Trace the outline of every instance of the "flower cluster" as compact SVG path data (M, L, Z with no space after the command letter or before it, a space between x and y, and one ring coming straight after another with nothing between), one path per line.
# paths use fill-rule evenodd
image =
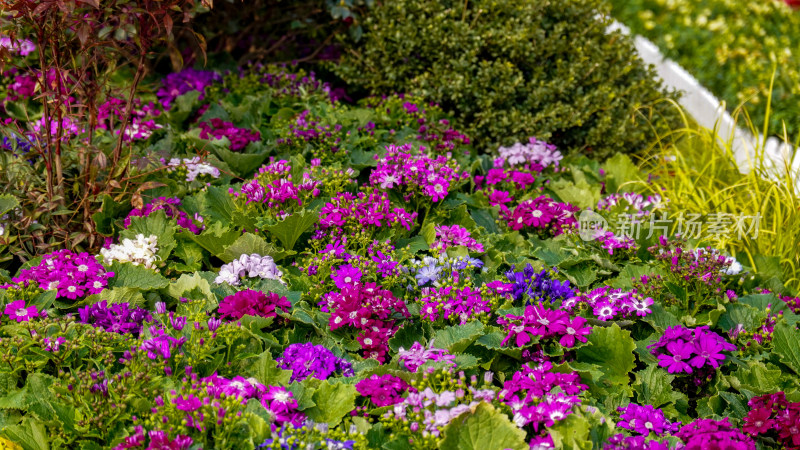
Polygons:
M587 342L587 336L591 334L591 327L586 325L586 319L579 316L571 319L567 312L558 310L552 310L540 305L528 305L521 316L510 314L498 318L497 323L502 325L507 335L500 345L506 345L513 337L516 347L522 347L532 342L536 343L542 340L550 339L565 347L574 347L576 341Z
M580 383L580 376L576 373L565 373L551 372L552 364L546 361L540 365L533 367L529 364L523 365L519 371L515 372L512 378L504 382L503 388L499 394L499 399L512 409L514 422L520 427L531 425L537 433L565 418L572 412L573 406L580 404L581 400L577 396L589 387Z
M643 406L631 403L625 407L619 407L620 419L616 426L623 428L631 432L647 436L651 433L659 436L676 433L680 428L681 422L674 423L665 418L663 411L650 405Z
M5 305L4 313L10 319L19 322L26 322L33 318L39 317L40 315L44 315L45 311L39 312L38 308L35 305L27 306L24 300L16 300Z
M752 436L772 437L778 441L783 448L796 449L800 448L800 402L788 402L783 391L777 393L754 397L748 403L751 409L745 418L742 430Z
M169 110L173 101L179 96L191 91L198 91L202 94L198 97L202 100L204 91L206 87L222 79L220 75L211 71L202 71L191 68L185 68L179 72L169 73L162 81L162 86L156 93L160 103L162 104L165 110Z
M283 275L282 271L278 268L271 256L267 255L263 256L256 254L243 254L237 259L222 266L214 283L221 284L226 282L231 285L239 286L242 278L255 278L280 280Z
M574 215L578 208L570 204L557 202L546 196L542 195L534 199L529 199L522 202L511 212L503 212L503 217L507 222L508 227L514 230L529 228L544 236L557 236L578 225Z
M326 347L308 342L291 344L285 349L283 355L277 361L280 368L293 371L290 382L301 381L311 377L321 380L325 380L336 373L346 377L354 376L352 364L342 358L337 357Z
M163 127L157 124L153 118L158 116L161 112L152 102L142 106L140 101L134 101L134 107L130 112L130 122L126 128L124 136L125 140L131 140L146 139L150 137L153 131ZM110 97L102 104L98 108L97 114L98 128L109 130L113 130L117 135L122 130L116 129L121 123L125 116L126 110L126 101L120 98L114 97Z
M200 156L196 156L191 158L171 158L168 162L162 158L161 163L165 166L168 173L177 173L181 177L185 177L185 182L192 182L198 178L206 176L212 178L218 178L220 175L220 170L214 166L206 162L202 162Z
M497 389L491 385L493 372L485 372L480 386L477 374L468 378L462 370L456 374L452 366L435 369L430 367L422 373L421 378L411 382L412 387L406 397L397 402L381 419L381 423L392 428L394 432L408 438L410 442L421 446L417 448L435 448L437 440L445 426L463 413L473 410L482 402L493 403L497 397Z
M252 142L258 142L261 138L260 132L236 127L233 123L224 121L218 118L214 118L207 122L202 122L198 124L201 131L199 137L202 139L220 139L227 138L230 143L229 147L231 151L240 151L246 148Z
M594 239L600 243L603 249L607 250L609 254L613 256L615 250L635 250L638 248L636 243L630 236L618 236L612 232L599 229L594 233Z
M169 438L169 433L162 430L151 430L146 433L142 426L136 426L133 435L126 438L124 441L114 448L114 450L121 450L142 448L149 449L163 448L173 450L188 450L192 445L194 441L190 436L184 435L179 435L172 439Z
M78 309L78 314L81 322L97 327L102 328L106 331L121 334L129 333L133 335L138 336L142 330L144 323L152 321L152 316L147 310L140 307L133 306L125 302L109 304L105 299L103 301L83 307Z
M459 225L443 226L435 226L435 240L430 246L431 249L436 249L442 251L452 247L461 246L466 247L469 251L478 252L483 252L484 248L482 244L477 242L471 235L467 229Z
M605 445L604 444L603 450L630 450L634 449L639 450L670 450L674 448L683 448L681 447L671 447L668 442L664 442L654 439L648 440L646 436L627 436L621 433L619 433L610 437Z
M450 355L446 349L433 348L434 341L432 339L427 348L417 341L407 350L400 346L398 353L398 359L403 367L412 372L417 372L418 368L427 362L432 361L444 361L445 363L455 365L455 355Z
M305 92L318 90L328 95L332 104L341 98L343 94L337 89L333 89L329 83L320 81L316 77L314 72L311 72L307 75L300 76L296 73L287 72L284 68L276 71L272 70L264 74L261 78L261 82L268 85L273 88L275 93L281 96L288 96L299 97Z
M434 322L441 320L452 323L466 324L470 319L482 319L492 312L489 299L484 299L482 290L467 286L459 288L452 286L444 286L437 288L426 287L422 289L421 307L420 316L425 319Z
M513 166L524 166L533 167L538 173L548 167L558 167L559 163L563 158L563 155L557 150L556 146L543 141L538 140L531 136L528 143L523 144L518 142L509 147L500 147L498 150L500 162Z
M485 264L481 260L474 258L460 256L453 258L448 258L442 254L438 259L430 256L426 256L419 260L414 259L410 261L408 267L404 266L402 270L409 273L413 273L417 286L424 286L430 283L434 286L439 286L448 279L455 282L464 281L470 278L469 270L476 269L480 269Z
M246 315L268 318L276 317L278 309L287 313L291 308L291 304L286 298L275 293L265 293L261 291L246 289L225 297L219 305L218 312L222 318L239 319Z
M244 183L238 192L232 188L230 192L234 197L244 199L245 204L262 204L266 207L271 209L275 208L280 209L279 213L284 213L284 209L288 208L290 202L295 202L297 206L301 206L320 195L321 182L313 180L310 172L304 172L301 180L294 180L291 173L292 169L287 160L278 160L261 167L253 179Z
M727 416L724 420L698 419L682 427L680 431L674 434L683 441L685 450L700 450L714 448L723 448L731 450L756 450L755 442L749 437L738 430L731 425Z
M392 206L387 194L373 190L369 193L359 192L355 195L347 192L337 195L324 205L320 212L320 221L318 225L320 231L326 231L330 230L332 235L340 236L346 233L355 233L368 230L372 227L399 225L409 231L417 216L416 212L410 213L402 208ZM316 238L320 238L328 234L317 233Z
M661 208L664 204L663 198L658 194L650 196L644 197L640 194L629 192L623 193L611 194L599 200L597 206L598 210L605 211L628 212L640 217L648 215L654 210Z
M340 149L341 142L348 132L342 132L343 127L339 124L326 124L322 123L322 119L318 117L310 116L310 110L305 110L295 118L294 122L289 124L287 133L284 137L280 137L275 141L279 145L283 145L295 148L291 150L301 150L309 143L316 142L313 153L315 157L323 157L327 159L331 155L344 156L345 152ZM318 149L324 149L322 153Z
M579 293L563 302L562 306L570 312L577 309L590 308L594 316L600 320L606 321L627 318L633 315L643 317L652 312L649 307L654 304L653 298L640 296L636 290L630 291L603 286L586 293Z
M510 270L506 271L505 276L511 284L511 290L514 300L518 302L525 298L527 304L535 301L555 303L558 300L565 300L575 295L575 291L569 287L570 284L568 280L560 281L554 278L558 271L555 267L551 270L544 269L537 273L531 264L527 264L521 272L516 272L513 266Z
M30 268L21 270L19 275L11 280L16 283L32 282L45 290L58 290L58 298L75 299L88 295L100 293L107 285L108 279L114 276L114 272L106 272L104 267L90 253L76 253L69 250L61 250L45 255L37 265Z
M319 304L323 312L330 312L329 324L332 331L345 326L361 330L357 338L366 356L376 359L383 363L388 347L388 340L397 330L392 316L398 314L403 317L411 317L404 302L393 295L390 291L381 289L373 283L359 283L344 288L339 291L333 291L325 294Z
M36 49L36 45L30 39L13 39L7 36L0 36L0 47L7 49L10 53L14 53L24 57L30 54Z
M358 382L355 386L359 394L367 398L378 407L394 405L402 401L402 395L408 391L410 386L403 380L390 374L379 375L375 374Z
M134 240L125 237L119 244L113 244L106 248L101 249L100 253L104 260L104 264L109 265L116 261L123 263L130 263L134 265L141 265L148 268L157 270L156 263L159 259L157 255L158 250L157 243L158 245L157 236L153 235L146 237L142 234L137 234Z
M136 208L130 211L124 222L125 229L130 227L132 217L147 217L155 211L163 210L168 218L175 218L178 225L190 231L195 234L199 234L205 226L197 226L194 221L189 218L187 214L179 209L182 201L178 198L159 197L140 208ZM199 214L195 214L193 219L202 223L203 219Z
M708 326L703 326L692 329L677 325L667 328L661 338L655 343L648 346L652 354L658 357L660 367L667 368L669 373L683 373L692 374L697 370L698 382L707 376L712 375L715 371L724 361L726 357L722 352L736 350L736 346L728 342L721 336L711 331Z
M718 287L722 280L722 275L735 275L741 272L743 266L734 258L721 254L719 250L710 247L688 250L683 247L683 242L677 239L672 241L660 235L658 245L648 249L657 259L663 262L666 267L673 273L687 281L698 280L710 287Z
M366 448L366 436L358 432L354 425L347 432L340 429L331 429L327 423L316 423L307 418L302 427L284 424L281 428L272 431L272 436L256 447L258 449L290 450L313 449L352 450Z
M460 173L460 168L450 155L427 156L424 152L424 147L420 147L418 151L414 150L411 144L405 144L401 146L390 145L386 147L386 154L382 156L374 156L378 163L376 168L370 173L370 184L385 189L401 188L404 200L409 201L417 195L429 197L434 203L444 199L455 186L469 176L466 172Z

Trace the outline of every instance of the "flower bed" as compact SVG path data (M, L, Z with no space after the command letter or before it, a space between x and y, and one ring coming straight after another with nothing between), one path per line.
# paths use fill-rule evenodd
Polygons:
M0 195L2 262L9 271L0 271L0 444L14 448L171 448L382 449L545 448L798 448L800 411L800 299L777 269L763 270L767 254L738 260L664 223L681 213L662 192L664 172L656 179L619 152L603 162L567 152L535 136L495 148L478 148L439 106L422 97L394 94L343 103L343 92L296 68L252 65L233 72L188 69L166 76L156 89L143 90L129 102L138 132L125 133L119 99L110 96L99 107L104 123L90 138L80 125L62 128L64 151L78 158L90 144L112 153L114 142L126 142L132 158L119 180L135 187L100 196L90 222L105 240L95 245L68 234L69 249L53 250L39 231L29 199ZM53 141L43 144L38 120L9 119L2 161L7 190L41 173ZM17 112L33 104L31 97L5 87L4 108ZM52 216L71 214L55 208Z

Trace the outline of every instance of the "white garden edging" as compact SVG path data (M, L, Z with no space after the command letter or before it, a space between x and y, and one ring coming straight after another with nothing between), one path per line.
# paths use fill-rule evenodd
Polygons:
M644 37L636 35L633 39L635 48L644 62L653 66L666 86L684 92L679 103L701 126L711 129L717 126L717 135L723 143L732 138L732 150L742 173L751 171L757 143L763 141L763 136L759 136L757 141L750 132L737 127L732 116L727 111L724 104L698 82L693 76L677 63L664 57L656 45ZM764 145L765 161L772 169L770 174L773 178L782 176L785 172L787 163L792 156L791 148L775 137L769 137ZM800 150L794 154L790 169L795 175L796 188L800 193ZM618 30L630 36L630 29L614 20L608 28L609 32Z

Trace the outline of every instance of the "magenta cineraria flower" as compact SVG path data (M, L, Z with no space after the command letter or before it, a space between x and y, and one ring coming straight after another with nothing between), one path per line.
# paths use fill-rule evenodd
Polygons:
M405 144L401 146L388 145L384 156L374 156L378 162L377 167L370 173L370 184L381 189L392 189L400 186L404 200L408 201L417 194L429 197L431 201L437 202L445 198L449 193L452 187L469 176L466 172L460 173L461 169L449 153L445 155L431 156L425 154L425 147L421 147L417 150L410 144Z
M459 225L453 225L451 226L435 226L436 240L430 245L431 249L445 250L450 247L461 246L466 247L468 250L476 252L483 252L485 247L472 238L470 232L465 228Z
M214 118L207 122L201 122L199 126L201 130L199 137L202 139L218 139L227 138L230 143L230 151L240 151L246 148L249 143L259 141L261 137L260 132L234 126L232 122L226 122L219 118Z
M138 336L142 329L144 323L152 320L151 314L146 310L140 307L132 306L125 302L109 304L105 299L103 301L83 307L78 309L79 318L80 322L90 324L95 327L102 328L106 331L121 334L131 333Z
M420 342L416 341L407 351L402 346L398 352L398 358L404 367L411 372L417 372L418 367L429 361L444 361L455 366L455 355L449 354L447 350L433 347L433 340L429 343L428 347L424 347Z
M680 431L674 434L674 435L682 440L687 450L698 450L716 448L723 448L733 450L755 450L756 446L755 442L736 428L731 425L728 418L722 420L704 419L697 419L693 422L682 427Z
M660 367L664 367L671 373L694 373L694 369L701 369L702 374L698 376L698 380L711 374L720 366L725 357L721 352L736 350L736 346L728 342L721 336L711 331L708 326L704 326L691 329L676 325L666 329L664 334L659 341L648 346L652 353L658 357Z
M499 394L499 399L511 408L514 422L520 427L531 425L537 431L544 427L550 427L570 414L573 406L580 404L581 400L576 396L589 387L580 383L580 376L576 373L564 373L550 372L553 367L551 363L546 362L538 366L525 365L508 380L504 384L503 389Z
M513 230L521 230L525 228L531 228L535 231L548 236L556 236L577 225L574 215L578 208L569 204L557 202L546 196L540 196L536 198L523 201L512 212L503 212L502 214L508 225Z
M641 406L632 403L625 407L619 407L620 415L620 420L616 426L647 436L652 432L659 436L677 432L680 427L680 422L673 423L665 418L663 411L650 405Z
M4 312L10 319L20 322L28 321L33 318L39 317L39 312L36 306L33 305L26 307L24 300L17 300L6 305Z
M176 408L183 411L190 412L194 411L202 407L202 401L194 395L188 395L184 398L183 396L179 396L173 399L173 403L175 404Z
M368 398L374 404L379 407L393 405L402 401L402 394L408 391L410 387L406 382L399 378L389 374L381 375L374 374L369 377L358 382L355 386L360 395Z
M636 290L626 291L619 289L614 289L608 286L604 286L586 293L580 293L564 301L562 305L566 310L573 311L581 305L585 305L592 310L594 316L603 321L614 320L636 316L643 317L652 312L650 308L654 303L653 298L641 296Z
M187 67L178 72L168 74L162 81L162 86L156 93L165 110L169 110L173 101L179 96L191 91L200 91L201 94L199 99L203 99L204 88L223 79L218 73L207 71L202 71Z
M346 265L342 265L335 269L335 273L331 274L331 279L333 279L337 288L341 289L359 283L363 273L356 267L348 264Z
M90 253L77 253L67 250L60 250L55 252L45 255L37 265L21 271L19 276L11 280L16 283L23 283L27 281L35 282L43 290L57 290L59 299L68 299L73 300L88 295L100 293L107 285L107 280L115 274L107 271Z
M222 318L239 319L246 315L268 318L277 317L277 311L288 312L291 308L291 304L286 297L273 293L266 293L249 289L237 292L234 294L226 297L220 303L218 311Z
M586 320L579 317L571 320L569 314L564 311L551 310L541 305L530 305L525 308L524 314L520 316L509 314L497 319L497 323L502 325L508 336L500 344L505 345L513 338L517 347L522 347L532 342L533 338L558 340L560 344L571 347L575 345L575 341L586 342L588 336L591 332L591 327L585 326Z

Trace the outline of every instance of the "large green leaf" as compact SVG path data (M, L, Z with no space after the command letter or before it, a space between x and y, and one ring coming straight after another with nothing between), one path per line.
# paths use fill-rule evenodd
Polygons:
M274 257L278 253L277 249L263 238L252 233L245 233L225 249L218 257L226 263L230 262L245 254L257 254L262 256L269 255Z
M599 385L614 390L621 388L629 390L629 375L635 366L635 357L633 353L636 347L635 341L631 338L630 331L623 330L615 323L608 327L594 327L588 339L588 345L577 349L577 361L597 365L604 374L600 381Z
M49 450L48 437L45 426L42 422L38 421L31 417L25 417L20 424L5 427L0 430L0 434L15 443L21 445L24 450Z
M7 194L2 194L4 195L0 195L0 216L4 215L13 209L19 206L19 201L15 196Z
M128 228L120 233L120 238L128 238L135 241L137 234L142 234L146 237L153 235L157 236L157 246L158 250L157 254L162 261L168 260L167 259L176 245L175 237L176 227L176 222L172 219L167 218L164 210L158 210L145 217L132 217Z
M434 337L434 345L438 348L446 348L452 353L461 353L479 337L483 335L484 325L478 321L473 321L462 325L456 325L447 327L437 331Z
M774 353L778 355L781 361L792 369L796 374L800 375L800 332L782 322L775 326L772 341L774 349Z
M253 377L261 383L268 386L273 385L285 386L289 384L292 372L278 368L278 363L274 361L269 351L265 351L253 360L246 361L245 370L245 374Z
M525 433L511 422L508 417L487 403L482 402L470 411L462 414L451 421L443 430L443 438L438 447L442 450L454 450L527 449L528 446L525 441Z
M202 247L209 251L213 256L217 256L221 255L226 247L232 244L241 236L241 232L235 229L231 229L223 226L222 222L214 221L199 235L189 234L189 238Z
M354 384L346 384L339 382L332 384L325 380L314 392L312 396L312 400L315 405L305 411L309 418L317 422L327 423L331 427L338 425L344 416L354 409L357 392Z
M305 232L315 225L319 220L319 214L313 211L306 211L306 210L291 215L275 225L266 226L267 230L278 238L283 245L284 249L288 250L292 250L298 238Z
M112 197L108 195L104 195L101 203L100 210L92 215L92 219L95 224L97 232L105 236L113 236L115 230L114 223L116 220L124 217L124 213L130 209L130 206L123 203L115 202Z
M661 408L665 405L678 402L682 399L688 400L686 395L673 389L671 383L676 377L654 364L651 364L644 369L636 373L636 380L632 386L637 395L637 403L644 405L652 405L657 408Z
M188 298L195 300L206 300L206 309L209 310L216 308L217 304L216 296L212 293L210 283L197 272L192 274L183 274L178 280L171 282L167 288L167 294L175 299Z
M164 277L159 273L152 269L130 263L121 263L115 260L110 267L110 271L114 272L114 276L109 279L109 288L120 287L137 288L143 290L155 290L163 288L169 284L169 280Z

